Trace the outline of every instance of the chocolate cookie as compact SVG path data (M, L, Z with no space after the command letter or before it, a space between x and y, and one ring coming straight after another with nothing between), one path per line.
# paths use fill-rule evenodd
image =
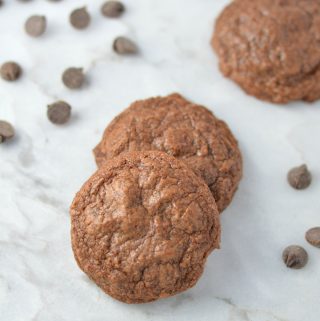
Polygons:
M96 161L99 167L104 161L127 151L152 150L161 150L184 161L198 175L204 179L212 192L218 206L219 211L223 210L231 201L242 175L242 159L236 140L225 123L217 118L206 108L191 103L178 94L173 94L169 96L153 98L136 102L114 119L105 131L102 140L94 150Z
M170 296L194 286L201 275L208 255L214 249L219 247L220 235L219 213L214 200L206 184L199 178L182 162L162 152L130 152L109 160L86 182L76 196L71 207L72 228L71 232L74 255L80 268L100 287L111 296L126 303L143 303Z
M320 0L235 0L225 9L217 20L212 41L212 45L219 57L221 70L225 76L229 77L239 84L247 93L261 99L277 103L285 103L296 100L303 100L311 102L320 98Z

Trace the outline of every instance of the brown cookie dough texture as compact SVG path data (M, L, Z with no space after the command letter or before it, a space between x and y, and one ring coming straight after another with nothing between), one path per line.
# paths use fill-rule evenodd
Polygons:
M206 184L199 178L182 162L162 152L131 152L107 161L84 185L76 196L71 207L72 229L72 244L75 257L81 269L99 286L112 297L127 303L142 303L170 296L192 287L202 274L206 258L212 250L219 247L220 235L219 214L214 200Z
M277 103L285 103L296 100L303 100L311 102L320 98L320 0L235 0L228 6L217 19L212 44L220 60L220 68L224 75L234 80L249 94L261 99Z
M203 178L209 187L217 203L219 211L223 211L231 201L242 175L242 159L236 140L226 124L217 118L206 108L191 103L178 94L173 94L166 97L158 97L136 102L114 119L105 131L102 140L94 150L96 161L99 167L106 161L124 152L130 151L159 150L182 160L199 176Z

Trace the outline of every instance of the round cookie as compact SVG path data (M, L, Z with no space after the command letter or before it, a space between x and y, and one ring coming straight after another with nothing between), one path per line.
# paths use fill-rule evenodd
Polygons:
M209 187L216 201L219 211L225 209L231 201L242 175L242 159L236 140L226 124L217 118L208 110L204 107L191 103L178 94L173 94L166 97L159 97L138 101L134 103L112 121L105 131L102 140L94 150L97 165L101 166L106 159L110 159L124 152L130 151L153 150L159 150L182 160L199 176L203 178Z
M73 251L79 267L100 287L108 294L121 301L128 303L143 303L170 296L193 287L203 272L207 256L214 249L219 248L220 236L219 214L214 200L206 184L198 177L182 162L162 152L131 152L107 161L83 186L76 196L70 209L72 226L71 234Z
M276 103L285 103L296 100L314 101L320 98L320 0L236 0L227 6L217 20L212 41L212 45L218 55L220 68L223 74L236 82L249 94L261 99Z

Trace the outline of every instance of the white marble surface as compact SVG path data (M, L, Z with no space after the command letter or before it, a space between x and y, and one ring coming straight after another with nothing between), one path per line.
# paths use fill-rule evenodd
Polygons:
M228 1L224 0L125 0L128 11L120 20L108 20L100 16L98 9L103 0L86 1L93 18L90 29L80 32L72 29L67 22L70 9L84 5L85 1L69 0L53 3L43 0L34 0L25 4L12 0L5 0L6 4L0 10L0 63L11 59L19 61L24 69L24 76L16 83L7 83L0 80L0 117L13 123L17 131L16 139L0 147L0 321L120 321L124 320L155 321L165 320L264 321L320 321L320 250L309 246L304 239L304 233L310 227L320 224L320 143L320 102L313 104L297 103L286 106L271 105L247 96L235 85L222 77L217 68L217 59L212 53L209 43L214 19ZM119 112L135 99L179 91L187 97L208 107L228 122L239 140L244 158L244 178L233 203L222 216L223 233L221 250L214 252L209 258L204 275L193 289L175 297L144 305L124 305L103 294L76 266L70 246L68 207L75 193L95 168L91 150L98 141L106 124ZM288 270L281 261L282 249L293 242L305 246L310 256L309 264L301 271ZM310 166L314 176L313 185L301 193L291 189L285 181L288 168L305 162ZM67 126L57 127L48 122L46 115L46 105L57 99L65 99L73 105L73 119ZM81 91L66 90L60 80L62 71L68 66L84 66L89 78L89 84ZM35 13L46 14L49 22L48 32L41 39L31 39L23 33L23 23L28 16ZM111 50L112 39L119 35L126 35L136 40L142 50L139 57L118 57Z

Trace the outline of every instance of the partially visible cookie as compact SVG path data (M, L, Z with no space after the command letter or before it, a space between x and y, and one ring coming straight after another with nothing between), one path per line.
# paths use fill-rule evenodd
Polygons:
M285 103L296 100L314 101L320 98L320 0L236 0L227 6L217 20L212 40L212 44L219 58L220 68L224 75L230 78L240 85L247 93L261 99L277 103Z
M99 167L107 160L128 151L159 150L182 160L198 175L206 181L217 203L219 211L225 209L231 201L242 175L242 158L237 142L226 124L217 118L207 108L191 103L178 94L173 94L166 97L159 97L138 101L134 103L112 121L105 131L102 140L94 150L96 161Z
M193 287L201 275L208 255L214 249L219 248L220 236L219 214L214 200L206 184L198 177L182 162L162 152L131 152L109 160L88 180L77 194L71 207L72 228L71 232L74 255L79 266L97 285L114 298L127 303L143 303L170 296Z

